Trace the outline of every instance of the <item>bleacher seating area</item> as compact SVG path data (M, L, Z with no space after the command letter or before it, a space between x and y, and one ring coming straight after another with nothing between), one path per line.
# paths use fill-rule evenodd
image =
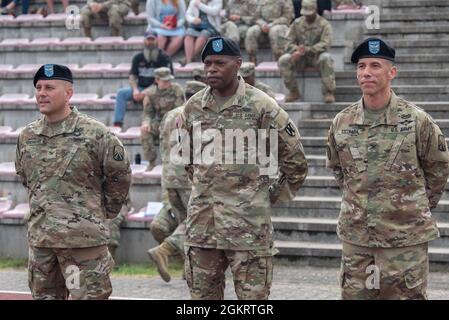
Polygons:
M276 245L280 251L277 257L311 262L339 264L341 246L335 231L339 210L341 193L331 173L325 167L325 147L327 131L335 114L360 97L360 91L356 83L354 67L349 63L349 57L355 45L367 36L380 35L397 49L398 78L392 84L397 94L415 102L433 116L447 137L449 137L449 27L449 2L442 0L386 0L374 2L381 4L381 30L368 30L365 24L366 10L348 10L326 14L334 29L334 40L330 51L335 61L337 88L335 104L322 103L321 82L317 69L309 69L297 74L297 80L305 101L285 104L282 100L287 92L280 77L277 65L268 47L263 45L258 54L260 63L256 66L256 78L270 85L277 94L277 100L298 126L309 164L309 176L294 201L275 207L273 211ZM71 102L81 110L106 124L123 142L132 161L137 153L141 153L139 124L142 106L129 104L123 129L111 127L116 92L120 87L128 86L128 74L132 57L142 49L146 19L144 11L145 1L140 2L140 15L129 14L126 18L122 37L110 37L107 25L103 23L93 26L93 39L84 37L81 30L70 30L65 27L65 15L53 14L44 18L36 15L0 16L0 244L0 256L11 255L26 257L26 234L23 219L29 211L26 194L14 170L14 160L16 139L22 127L39 116L33 96L32 76L43 63L59 63L68 65L73 70L75 94ZM145 165L133 165L131 195L133 206L139 210L130 214L122 226L122 242L118 252L118 261L147 262L146 249L155 244L147 228L152 216L144 216L147 201L161 202L160 181L161 165L150 172L145 172ZM439 224L441 237L430 244L430 259L432 263L449 263L449 191L448 186L440 204L433 212ZM183 67L174 62L175 81L183 84L192 78L192 70L200 62L194 62ZM10 237L14 226L16 232L24 232L18 237ZM182 49L172 60L176 62L183 54ZM79 5L84 1L77 0L70 2ZM16 242L8 244L8 236ZM248 56L243 52L245 61Z

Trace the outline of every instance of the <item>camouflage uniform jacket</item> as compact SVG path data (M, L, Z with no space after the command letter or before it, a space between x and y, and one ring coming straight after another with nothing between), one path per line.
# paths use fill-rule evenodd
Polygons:
M277 25L289 25L294 18L294 9L293 4L291 0L259 0L258 3L255 15L256 24L261 27L265 24L267 24L271 27Z
M94 2L96 3L100 3L103 5L108 9L109 9L113 6L111 5L121 5L119 4L125 5L130 8L131 6L131 2L128 0L89 0L87 1L87 5L88 5Z
M286 52L289 53L296 51L299 45L304 45L306 48L306 54L318 55L329 50L332 42L332 28L329 22L324 18L318 15L312 24L309 24L304 16L296 19L294 21L291 25L287 34L288 41L286 47Z
M255 15L257 8L257 0L230 0L226 8L226 18L221 22L223 23L228 21L227 17L234 15L239 15L241 19L234 23L237 25L245 25L250 26L254 25L255 21Z
M163 164L162 179L165 188L176 188L191 189L191 183L188 177L184 164L175 164L170 158L170 152L176 148L178 143L177 139L177 133L176 120L182 112L185 106L180 106L166 113L160 125L161 152L161 156Z
M184 104L185 100L185 95L184 90L181 85L177 83L173 83L169 88L161 90L158 88L156 84L151 85L148 89L145 90L146 95L143 102L143 107L142 124L149 124L159 126L160 122L165 114L169 111L175 108Z
M63 121L59 130L55 132L46 124L45 117L35 121L25 127L18 138L16 154L16 170L28 192L31 212L28 221L28 238L30 246L64 248L77 248L97 246L107 244L110 239L106 219L114 218L120 211L128 193L131 181L130 165L122 144L104 125L89 116L80 113L73 107L71 114Z
M306 178L307 164L298 131L286 112L271 98L262 92L247 84L240 78L239 86L235 95L220 108L216 103L210 87L202 90L189 99L177 125L188 133L183 137L197 140L198 127L202 133L209 129L216 129L221 135L217 142L203 137L195 148L190 145L191 164L187 166L192 178L193 184L186 222L186 244L190 246L231 250L254 250L261 255L271 255L275 253L273 246L273 229L270 215L272 202L291 200ZM244 152L236 152L235 144L229 152L232 158L244 154L244 164L236 164L235 160L228 164L225 158L230 155L219 152L222 161L216 159L211 162L201 161L198 165L198 156L216 144L225 145L225 129L235 133L238 130L255 132L257 128L264 129L271 128L278 142L278 166L280 174L273 185L269 186L269 175L261 175L262 164L248 161L248 155L257 152L253 143L245 144Z
M339 237L344 241L362 246L375 247L396 247L411 246L429 241L439 236L437 226L429 211L438 204L448 178L449 170L448 166L449 160L445 139L440 129L429 115L419 108L392 93L390 103L383 115L371 125L364 124L364 113L362 100L341 111L335 118L330 129L328 139L328 157L327 166L333 169L335 177L343 192L340 215L337 229Z

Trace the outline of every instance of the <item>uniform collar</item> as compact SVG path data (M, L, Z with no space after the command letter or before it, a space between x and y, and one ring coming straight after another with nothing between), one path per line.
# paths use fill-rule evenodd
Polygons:
M72 106L74 107L70 107L72 111L67 118L63 120L61 124L61 128L57 132L53 132L53 131L48 125L46 118L42 117L38 125L34 131L37 135L43 135L49 137L59 135L65 133L71 133L75 132L77 122L78 118L79 112L76 107Z
M384 124L387 125L398 125L399 119L397 112L398 98L396 94L391 89L391 96L390 101L385 111L378 121L376 121L374 125ZM364 113L363 96L357 103L357 105L353 119L352 124L360 125L364 125Z
M212 93L212 87L208 86L202 99L201 104L203 109L207 107L208 108L213 110L217 112L221 112L226 109L232 106L241 106L243 105L246 89L246 84L243 78L239 75L238 77L239 81L239 85L237 90L235 94L218 110L217 109L214 96Z

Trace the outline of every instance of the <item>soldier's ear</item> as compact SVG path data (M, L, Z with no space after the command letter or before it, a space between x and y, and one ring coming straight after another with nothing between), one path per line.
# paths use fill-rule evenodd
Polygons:
M390 70L389 72L390 80L393 80L397 75L397 71L398 73L397 67L394 65L393 65Z

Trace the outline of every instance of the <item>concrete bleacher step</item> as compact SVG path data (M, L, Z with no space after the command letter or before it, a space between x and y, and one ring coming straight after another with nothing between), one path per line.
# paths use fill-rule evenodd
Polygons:
M278 204L273 208L272 217L278 217L283 218L285 217L307 219L328 219L326 220L338 219L341 205L341 196L320 196L316 195L308 196L301 196L297 195L291 202ZM442 199L436 208L432 209L432 215L435 220L440 223L449 223L449 201L446 199Z
M439 22L443 22L448 20L447 12L432 11L428 11L424 14L420 13L417 13L412 10L406 13L385 13L385 10L382 10L380 17L380 22L382 26L391 26L390 23L406 22L408 26L409 25L413 25L415 23L419 24L425 22L432 22L430 23Z

